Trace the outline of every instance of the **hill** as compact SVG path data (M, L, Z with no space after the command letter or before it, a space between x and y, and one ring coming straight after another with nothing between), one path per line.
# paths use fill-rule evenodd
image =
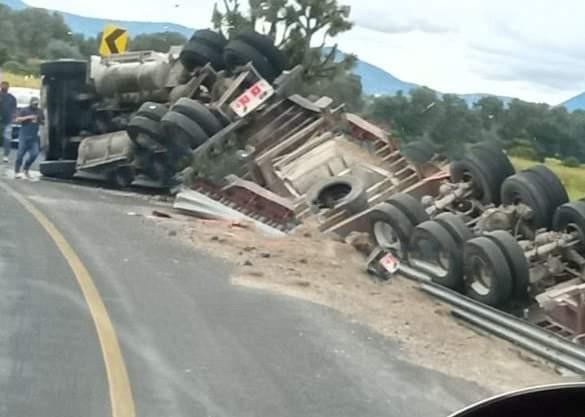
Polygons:
M178 32L189 38L195 29L172 23L164 22L147 22L116 20L110 20L81 16L61 11L57 11L63 16L65 22L71 29L75 33L79 33L89 37L95 37L97 33L101 32L105 24L113 24L127 29L132 36L138 35L144 33L164 32L167 31ZM21 0L0 0L0 4L4 4L14 9L22 9L28 7L26 3Z
M560 104L566 107L568 111L581 110L585 110L585 93L582 93Z
M363 93L367 95L395 95L399 90L407 94L411 89L419 87L418 85L400 80L382 69L376 66L360 60L358 60L353 73L361 77Z

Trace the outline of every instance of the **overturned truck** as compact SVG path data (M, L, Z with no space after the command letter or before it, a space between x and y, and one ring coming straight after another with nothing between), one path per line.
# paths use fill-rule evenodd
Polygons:
M88 61L62 60L42 63L41 70L43 76L42 99L47 122L42 135L47 150L46 159L40 166L42 174L49 177L70 178L77 174L87 174L107 179L119 186L130 185L138 176L166 187L174 175L189 164L191 151L236 119L244 117L272 94L271 82L286 68L286 59L267 37L253 32L243 33L229 42L221 35L210 30L199 30L185 45L174 47L167 53L148 51L130 52L105 58L93 57ZM260 102L236 105L238 96L252 86Z

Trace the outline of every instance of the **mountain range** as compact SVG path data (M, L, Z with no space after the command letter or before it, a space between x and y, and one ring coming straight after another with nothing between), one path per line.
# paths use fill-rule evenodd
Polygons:
M86 36L94 36L101 31L106 23L113 24L127 29L131 36L135 36L144 33L162 32L169 31L178 32L189 38L195 29L168 22L148 22L113 20L87 17L59 11L66 23L74 33L80 33ZM399 91L406 93L420 85L414 83L401 80L384 70L372 64L358 60L354 70L355 74L361 77L363 91L364 95L394 95ZM585 92L563 103L568 110L585 109ZM0 4L4 4L14 9L22 9L28 7L26 3L21 0L0 0ZM460 95L469 105L490 94L464 94ZM506 103L510 101L511 97L497 96Z

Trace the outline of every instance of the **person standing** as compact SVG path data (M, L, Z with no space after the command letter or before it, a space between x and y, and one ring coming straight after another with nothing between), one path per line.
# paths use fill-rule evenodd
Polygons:
M2 137L4 152L4 156L3 160L6 164L11 150L12 134L12 124L17 112L17 101L15 97L9 93L10 84L6 81L2 81L0 84L0 133Z
M28 179L30 179L29 169L39 155L40 148L39 125L43 123L43 117L42 112L39 106L40 101L37 97L31 98L29 106L23 109L15 120L16 122L21 124L18 149L15 165L15 178L24 178L20 171L22 166L24 172L24 176ZM23 160L26 153L28 155L23 167Z

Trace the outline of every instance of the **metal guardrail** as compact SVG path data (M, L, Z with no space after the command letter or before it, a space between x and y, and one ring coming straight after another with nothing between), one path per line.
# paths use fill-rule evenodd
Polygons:
M585 349L551 332L509 314L485 305L456 292L433 283L430 278L420 271L406 265L400 265L399 271L403 276L421 282L420 290L454 307L452 312L454 316L508 341L539 356L544 359L579 374L585 374Z

